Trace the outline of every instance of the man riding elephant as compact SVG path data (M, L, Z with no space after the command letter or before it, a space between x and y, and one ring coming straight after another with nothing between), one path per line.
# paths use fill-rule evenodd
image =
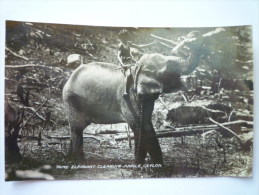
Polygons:
M124 98L126 98L128 94L129 87L131 76L131 69L130 67L135 65L137 61L133 55L132 54L132 50L133 48L137 49L139 54L142 55L144 54L142 50L142 48L154 44L154 42L147 44L143 45L139 45L132 43L129 39L130 36L128 30L124 29L119 32L118 37L120 40L117 57L120 63L123 73L125 76L125 87L123 95Z

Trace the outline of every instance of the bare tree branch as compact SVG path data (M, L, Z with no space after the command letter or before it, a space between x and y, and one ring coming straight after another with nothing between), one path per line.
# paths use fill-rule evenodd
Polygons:
M149 35L157 39L168 42L174 45L177 45L177 42L173 41L172 40L163 38L153 34L151 34Z
M28 64L24 65L5 65L5 68L28 68L32 67L41 68L47 68L53 70L55 70L59 72L63 72L64 71L60 68L52 66L41 65L31 64Z
M220 127L220 128L226 130L224 131L228 131L226 132L237 138L241 145L242 145L242 139L234 132L230 129L221 124L217 122L211 118L209 118L209 120Z
M160 101L169 112L171 110L169 108L163 100L161 96L159 96L159 99Z
M37 114L37 113L47 102L50 98L51 96L51 92L49 87L49 95L46 99L34 112L23 124L23 125L20 129L22 130L31 118L36 114Z
M15 56L23 59L28 61L29 59L27 57L17 54L10 49L6 47L5 48L5 49Z

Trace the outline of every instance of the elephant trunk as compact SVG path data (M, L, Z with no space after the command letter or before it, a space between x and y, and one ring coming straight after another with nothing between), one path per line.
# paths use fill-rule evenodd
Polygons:
M159 95L157 94L153 94L151 95L139 95L138 98L138 114L139 122L137 130L137 132L135 135L135 143L136 141L135 147L136 163L139 164L144 164L147 153L150 155L152 163L163 164L161 148L160 149L159 143L156 136L155 131L152 124L152 114L154 107L154 103L156 99L157 99Z
M194 70L199 64L201 56L201 50L203 41L203 37L201 33L197 31L191 31L186 37L186 38L173 48L171 52L172 54L176 54L177 56L184 47L187 47L189 51L189 54L187 58L181 57L178 58L177 61L180 66L182 66L182 70L181 74L189 74L193 72Z
M185 66L185 68L183 72L182 73L182 74L186 74L184 75L192 73L199 64L200 60L200 58L201 54L199 50L194 50L196 51L191 51L191 52L187 59L183 61L183 66Z
M139 124L137 125L138 127L138 137L136 138L137 144L134 146L136 147L135 152L136 157L138 157L143 156L139 153L141 153L141 147L144 147L140 144L143 144L143 140L142 142L143 136L142 138L143 134L143 97L141 96L138 97L139 99L138 105L139 109L138 117L139 119ZM137 159L141 162L136 162L142 164L144 163L144 159Z

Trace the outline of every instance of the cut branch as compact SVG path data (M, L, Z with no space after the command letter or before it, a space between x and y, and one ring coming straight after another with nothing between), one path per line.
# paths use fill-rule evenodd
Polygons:
M34 112L23 124L22 128L21 126L21 130L22 130L32 117L37 114L37 113L47 102L50 98L51 96L50 87L49 89L49 95L46 99Z
M174 47L167 44L163 42L159 42L160 44L168 48L173 49Z
M61 136L49 135L45 137L48 137L46 138L55 139L60 139L61 140L70 139L70 138L69 134L68 136ZM84 135L83 138L88 138L96 140L100 142L103 140L97 136L93 135L86 135L88 136Z
M160 101L169 112L171 110L169 108L163 100L161 96L159 96L159 99Z
M222 123L222 125L226 126L230 126L237 125L249 128L252 128L253 126L253 122L251 121L239 120L235 120L237 121L234 121Z
M29 68L33 67L40 68L48 68L52 70L55 70L59 72L63 72L63 70L57 67L42 65L28 64L24 65L5 65L5 68Z
M232 135L232 136L237 138L241 145L242 145L242 139L234 132L230 129L221 124L217 122L211 118L209 118L209 120L220 127L220 129L222 129L226 131L228 133L226 134ZM221 133L225 134L222 132L221 132Z
M33 114L34 112L36 116L43 121L46 121L46 119L42 116L36 112L35 108L31 107L24 107L22 108L27 109L33 112ZM21 107L20 106L20 108L21 108Z
M6 47L5 49L11 53L11 54L15 56L23 59L28 61L29 59L26 57L18 54L14 52L10 49Z
M214 30L207 33L203 34L203 37L210 37L221 32L224 32L226 30L223 28L219 28L221 27L217 28Z
M151 34L149 35L157 39L168 42L174 45L177 45L178 43L169 39L166 39L153 34Z

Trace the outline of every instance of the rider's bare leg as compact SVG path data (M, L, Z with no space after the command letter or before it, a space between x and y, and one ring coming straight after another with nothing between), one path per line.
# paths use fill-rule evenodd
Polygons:
M130 73L128 72L127 71L125 79L125 83L123 97L127 97L128 96L130 81Z

